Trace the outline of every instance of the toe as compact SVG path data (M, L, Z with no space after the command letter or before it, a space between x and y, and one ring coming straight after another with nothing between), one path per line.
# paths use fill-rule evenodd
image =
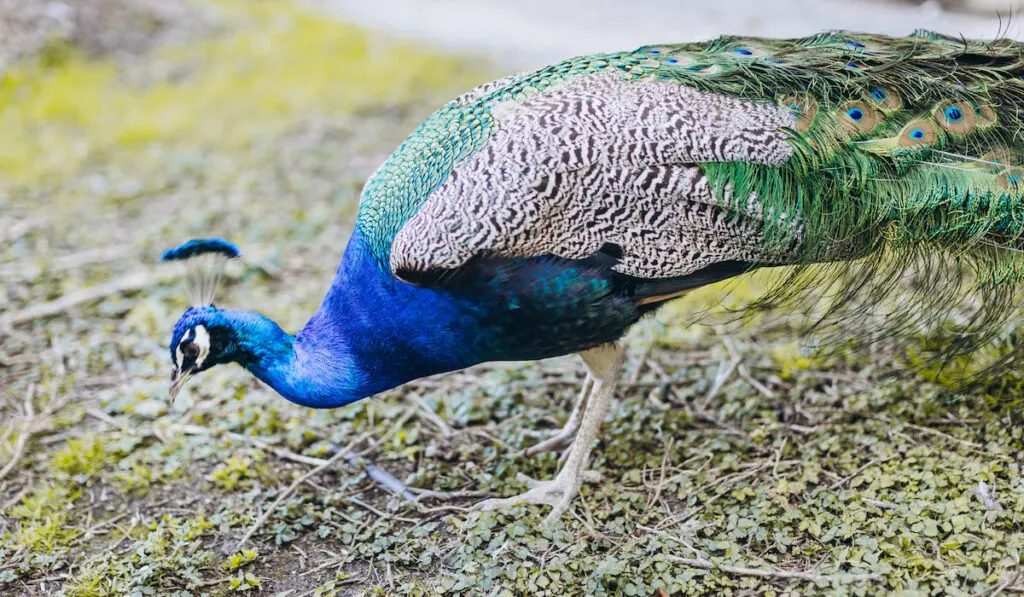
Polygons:
M526 456L531 456L542 453L547 452L563 450L571 445L573 437L560 434L527 448L524 452Z
M567 495L558 500L553 506L551 511L540 524L540 528L548 528L557 522L565 512L567 512L573 500L571 496Z
M491 498L477 503L471 507L471 510L476 511L493 511L503 509L511 506L510 499L508 498Z

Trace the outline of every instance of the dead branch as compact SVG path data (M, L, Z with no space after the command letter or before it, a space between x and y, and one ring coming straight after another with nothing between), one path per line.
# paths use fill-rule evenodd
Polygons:
M329 459L321 465L310 470L295 480L285 491L281 492L275 500L251 526L236 545L236 551L240 551L249 539L267 520L281 503L286 499L305 481L329 468L352 451L355 445L361 442L371 435L367 432L359 436L347 446L336 453Z
M88 303L110 296L147 287L177 277L176 272L166 269L155 272L138 272L100 285L82 289L63 296L52 301L33 305L21 310L5 314L0 316L0 330L40 319L58 315L83 304Z
M35 414L32 402L34 397L35 385L30 383L24 401L24 420L21 432L18 436L12 456L9 462L0 471L0 481L13 470L20 460L24 452L25 445L32 432L35 419Z

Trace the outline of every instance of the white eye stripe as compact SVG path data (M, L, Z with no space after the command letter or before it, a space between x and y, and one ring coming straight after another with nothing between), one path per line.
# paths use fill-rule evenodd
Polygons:
M202 365L209 353L210 345L210 337L208 332L205 327L201 325L197 325L196 327L188 329L179 342L175 350L175 366L181 367L184 366L184 353L182 347L190 344L195 346L198 351L198 353L193 364L193 368L198 368Z
M179 341L175 351L175 366L182 366L184 355L181 347L189 343L194 333L192 328L188 328Z
M210 345L210 338L209 334L204 326L199 325L194 328L195 334L195 338L193 342L199 350L199 354L196 358L195 363L196 368L200 367L209 353Z

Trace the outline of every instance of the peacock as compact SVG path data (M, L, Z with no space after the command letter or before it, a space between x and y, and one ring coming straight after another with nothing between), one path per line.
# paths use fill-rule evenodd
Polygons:
M262 314L212 306L218 264L239 254L235 245L219 239L191 241L164 254L165 260L206 259L215 265L194 279L199 295L173 328L171 399L191 376L219 364L236 362L293 403L315 408L336 408L422 377L493 361L533 360L576 353L589 373L567 427L532 451L567 448L560 472L518 496L477 503L485 511L525 503L551 506L546 523L559 519L580 489L593 444L623 370L622 337L632 325L692 289L767 267L790 267L777 292L830 284L876 297L898 290L897 275L870 285L856 263L888 264L897 274L922 258L945 254L971 287L1002 297L1024 278L1024 165L1024 44L1008 40L970 41L921 30L901 38L833 31L793 40L724 36L707 42L644 46L637 50L581 56L484 84L447 103L421 124L373 174L362 191L356 226L320 307L297 334L290 334ZM971 322L999 324L1003 312L992 308L987 319L975 312Z

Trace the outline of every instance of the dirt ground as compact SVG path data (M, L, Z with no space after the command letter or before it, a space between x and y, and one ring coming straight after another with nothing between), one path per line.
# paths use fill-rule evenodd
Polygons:
M418 122L448 98L504 71L487 60L390 40L280 0L224 0L175 13L178 3L153 3L150 34L110 48L67 35L54 51L25 46L0 77L0 509L0 593L14 595L441 595L992 595L1024 592L1019 558L1024 545L1021 408L985 392L950 393L940 373L925 379L906 370L899 358L862 351L828 359L803 350L786 313L766 314L738 324L714 315L756 297L764 279L748 278L693 293L629 335L626 381L605 425L593 467L603 474L554 528L537 529L545 510L531 506L487 514L467 511L478 498L522 492L519 474L548 479L557 467L557 453L526 458L518 453L564 423L584 372L575 359L489 365L420 381L338 410L314 411L289 404L239 368L223 367L199 377L172 405L166 404L169 330L187 303L180 272L157 263L161 251L191 237L222 236L240 244L245 258L231 265L218 304L258 309L293 331L315 310L345 247L363 181ZM369 476L375 467L428 494L415 502L394 497ZM357 458L331 459L342 447Z

